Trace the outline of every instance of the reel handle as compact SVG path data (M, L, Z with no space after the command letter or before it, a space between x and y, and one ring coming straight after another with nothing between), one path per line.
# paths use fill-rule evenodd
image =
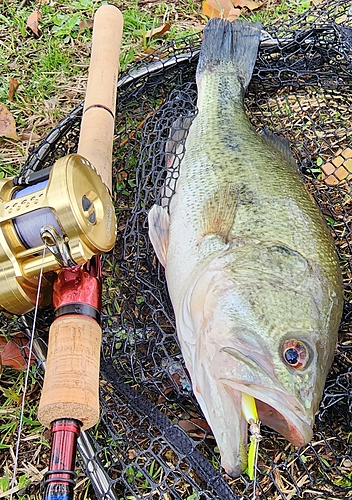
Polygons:
M78 148L78 154L89 160L101 176L104 183L112 193L112 170L111 165L116 103L116 90L118 71L119 56L122 36L123 20L122 14L118 8L112 5L103 5L97 11L94 18L91 59L90 63L86 94Z

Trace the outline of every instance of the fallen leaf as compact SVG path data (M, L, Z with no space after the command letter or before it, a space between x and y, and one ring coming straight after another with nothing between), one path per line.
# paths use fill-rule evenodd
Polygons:
M252 0L233 0L233 3L235 7L245 7L250 10L254 10L258 9L261 5L262 4L258 4L256 1Z
M193 423L188 420L180 420L178 423L178 424L181 428L187 432L191 431L195 431L199 429L193 424Z
M227 18L229 14L233 9L233 5L231 0L205 0L202 6L202 14L210 18Z
M206 421L204 421L200 419L192 419L190 420L179 420L178 425L184 430L189 433L191 437L198 437L204 438L206 434L206 431L210 431L210 428Z
M229 12L229 14L227 16L227 20L231 22L235 20L239 17L241 13L241 9L237 9L233 7Z
M0 354L1 356L1 352L6 345L8 341L4 335L0 335Z
M211 431L211 429L207 422L203 419L197 418L192 418L191 421L205 430L207 431Z
M339 150L336 155L331 161L327 162L321 166L322 172L322 178L326 184L330 186L334 186L338 184L341 180L352 177L352 148L346 148L343 150Z
M127 455L130 460L134 460L137 456L137 452L133 449L129 449L127 452Z
M79 26L79 30L83 31L84 30L88 29L92 29L93 27L93 19L82 19Z
M26 27L32 31L36 37L39 37L39 21L42 17L40 11L36 10L31 13L28 18L27 21Z
M15 79L14 78L10 78L9 81L9 98L11 102L14 100L14 95L17 90L19 86L19 82Z
M28 339L21 333L19 333L12 337L11 336L11 340L7 341L4 336L0 336L1 339L0 344L0 353L1 361L3 366L11 367L18 370L22 370L26 368L27 364L26 357L24 356L28 356ZM35 360L31 360L31 364L33 364Z
M171 27L169 23L167 23L163 25L153 29L146 32L145 37L148 39L150 39L156 36L161 36L170 30Z
M37 134L32 132L28 133L29 132L24 132L20 134L19 135L19 139L23 141L25 141L29 140L32 142L38 142L41 138L42 137Z
M14 117L6 107L6 106L0 103L0 137L6 137L15 140L20 140L16 132L16 125Z

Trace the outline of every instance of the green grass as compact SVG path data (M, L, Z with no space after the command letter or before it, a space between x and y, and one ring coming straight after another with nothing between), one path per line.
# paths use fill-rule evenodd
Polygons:
M35 4L18 9L18 2L13 0L4 0L3 7L7 14L0 14L0 25L6 34L6 43L1 43L3 49L0 54L0 62L2 66L2 76L0 82L0 102L6 101L8 91L7 82L11 76L21 81L22 87L19 92L29 100L39 96L46 99L57 93L58 77L69 79L82 72L82 68L87 67L89 63L89 45L91 38L91 29L80 29L81 21L92 19L94 12L103 2L95 2L91 0L82 0L78 2L60 2L60 6L56 5L45 4L40 7L42 18L39 23L41 36L37 39L26 27L27 18L35 9ZM162 19L168 8L167 3L161 3L153 13L152 9L143 10L138 7L137 1L129 2L130 7L123 10L124 16L124 33L122 51L122 70L136 57L142 56L145 51L155 48L160 44L160 40L146 38L146 33L161 24ZM169 33L163 38L173 38L177 35L186 34L184 28L174 25ZM195 32L190 27L189 32Z
M11 478L8 469L7 469L4 476L0 478L0 494L5 493L10 490L11 484ZM30 483L30 480L27 474L22 474L17 478L18 482L18 486L19 490L21 490ZM17 495L17 499L20 500L24 500L27 496Z
M99 6L107 2L90 0L49 2L38 7L35 1L27 1L21 9L17 0L3 0L0 15L0 65L2 69L0 77L0 102L8 108L15 118L17 134L35 134L37 143L43 137L83 99L89 63L92 31L88 28L80 28L81 22L92 20L95 12ZM124 15L124 30L120 61L120 71L124 70L132 62L157 48L166 40L174 39L195 32L194 23L200 24L202 17L199 13L201 2L190 0L177 0L178 13L166 2L153 3L153 9L148 4L139 8L137 0L121 2L119 5ZM6 175L12 175L4 168L12 161L14 173L21 167L27 155L26 138L16 144L12 141L0 139L0 170ZM26 26L29 15L38 8L42 16L39 22L40 36L36 37ZM161 38L147 36L148 31L161 25L166 21L170 23L171 29ZM20 84L12 102L8 97L10 77L16 79ZM175 22L178 15L182 17L182 24ZM183 22L191 15L191 23Z
M0 494L8 491L11 486L13 461L9 451L11 447L14 453L17 440L18 429L22 400L25 372L23 371L16 371L5 367L2 375L0 391L0 454L2 458L0 465L2 472L0 479ZM40 445L46 449L50 446L43 437L44 428L37 419L37 400L31 396L35 390L37 382L36 377L36 367L31 367L29 376L27 396L24 408L23 424L21 436L28 438L32 436L32 438L20 447L21 455L27 462L31 461L34 454ZM16 479L16 485L20 491L32 481L28 474L19 470ZM17 494L16 499L23 500L27 497ZM27 447L27 452L23 449Z
M2 377L2 384L0 388L0 449L7 449L14 446L15 441L13 438L17 431L20 414L25 373L24 371L17 371L5 368L5 371ZM25 403L25 410L23 418L23 425L24 431L27 435L42 432L43 428L36 416L37 412L37 405L33 405L33 401L30 400ZM33 387L36 383L36 372L35 367L32 367L30 372L29 387Z
M295 16L302 14L311 7L311 0L284 0L281 2L276 2L276 4L269 8L265 9L261 9L252 12L250 18L254 21L258 21L262 22L264 26L271 24L280 20L285 21Z
M0 64L2 69L0 79L0 102L6 105L15 117L18 131L30 129L42 136L46 133L83 98L90 53L91 29L80 29L81 22L91 20L98 7L105 2L90 0L65 1L45 3L38 7L35 1L27 1L21 9L18 0L3 0L0 18ZM120 63L121 72L133 61L160 46L165 41L182 37L197 32L207 19L201 14L201 0L175 0L171 7L168 2L160 1L140 7L137 0L125 1L119 4L124 16L124 29ZM309 0L288 0L281 2L270 2L270 7L261 9L252 13L250 18L258 19L267 24L274 20L304 11L309 4ZM40 35L37 39L32 32L26 28L27 17L39 7L42 18L39 22ZM170 30L160 38L150 38L146 36L148 31L165 23L170 22ZM10 76L21 82L12 103L8 97L8 83Z

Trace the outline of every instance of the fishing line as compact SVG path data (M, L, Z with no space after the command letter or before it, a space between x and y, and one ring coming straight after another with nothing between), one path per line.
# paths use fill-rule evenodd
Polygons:
M39 300L42 278L43 274L44 260L46 249L46 245L44 242L44 246L42 256L42 261L39 274L37 291L34 312L33 322L32 329L30 337L30 342L28 350L28 359L24 384L22 400L19 425L16 444L14 466L10 489L10 500L12 500L13 496L17 470L18 462L19 451L20 441L22 431L24 414L25 398L27 390L30 369L33 350L33 346L34 336L36 324L37 315L39 307Z

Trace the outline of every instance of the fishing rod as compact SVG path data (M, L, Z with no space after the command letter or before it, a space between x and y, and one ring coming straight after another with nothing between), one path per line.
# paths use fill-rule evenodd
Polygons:
M44 426L51 427L52 443L49 469L45 477L45 500L73 498L75 461L77 442L81 430L93 427L99 421L99 379L100 353L102 332L100 322L102 278L100 257L95 255L81 267L70 261L65 263L54 284L52 301L55 313L55 319L50 328L47 361L43 387L37 418ZM78 158L74 157L74 161L85 163L100 176L109 197L112 190L112 153L115 117L117 74L123 22L122 14L115 6L101 6L96 13L94 22L91 59L78 147ZM100 237L116 241L116 220L112 201L104 205L103 198L98 196L95 190L86 189L79 201L84 215L93 227L101 220L103 224ZM47 225L41 229L43 239L49 247L52 242L52 231ZM53 238L58 250L57 240Z
M80 432L95 425L99 418L99 374L101 339L102 333L100 322L102 278L100 255L112 249L116 240L116 216L111 198L112 184L112 153L115 117L118 65L123 23L122 13L115 6L105 4L97 10L94 20L91 59L77 154L71 154L56 161L53 166L31 174L25 187L20 187L13 178L0 180L0 305L12 313L22 314L40 306L52 304L55 316L49 332L48 352L44 382L38 413L38 420L53 432L49 470L45 479L45 500L71 500L73 496L77 442Z

